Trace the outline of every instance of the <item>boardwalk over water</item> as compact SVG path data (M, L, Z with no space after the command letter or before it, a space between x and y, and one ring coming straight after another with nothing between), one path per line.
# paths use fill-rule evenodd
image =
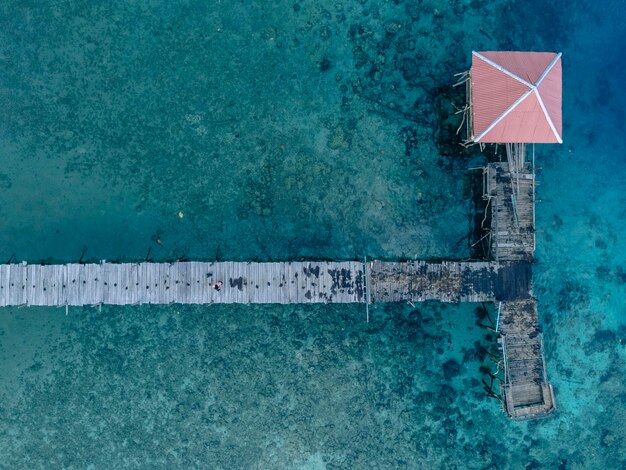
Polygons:
M487 181L486 196L491 200L491 257L497 261L532 260L534 255L535 234L534 219L534 174L526 164L524 171L514 175L509 172L507 163L490 164L486 171Z
M532 296L532 277L531 264L534 252L534 176L526 166L521 173L511 175L506 163L489 164L484 172L487 181L485 197L491 206L491 261L394 262L372 261L317 262L313 261L256 263L252 262L97 263L56 265L18 264L0 265L0 306L58 306L160 304L262 304L414 302L433 300L447 302L499 302L500 341L503 350L504 380L502 387L502 402L505 410L513 419L531 419L549 414L555 407L553 388L548 382L535 300ZM213 288L218 281L222 281L220 290Z
M446 261L439 263L429 263L421 261L399 263L374 261L368 267L369 288L371 299L376 302L397 302L401 301L416 302L435 300L446 302L491 302L495 300L498 267L495 263L483 262L460 262Z
M38 265L16 264L0 266L0 306L16 305L41 306L75 306L104 304L123 305L146 304L167 304L262 303L281 304L304 303L343 303L364 302L364 265L360 262L272 262L265 263L229 262L123 263L116 264L104 262L97 264ZM212 286L222 280L222 286L218 291Z
M532 295L532 278L531 263L534 256L535 240L534 194L535 180L534 170L525 164L519 173L510 173L508 163L494 163L486 168L487 181L486 194L491 206L491 255L499 264L508 263L511 268L506 272L501 270L499 315L499 341L502 347L504 372L504 381L501 387L503 408L513 419L522 420L545 417L555 409L554 392L547 376L542 337L537 311L536 301Z
M486 262L389 262L375 261L374 262L271 262L263 263L241 262L114 263L49 265L17 264L0 265L0 306L75 306L104 304L123 305L146 304L200 304L231 303L254 304L333 303L363 303L438 300L446 302L487 302L496 300L496 293L508 287L495 287L507 277L498 272L498 264ZM212 286L222 280L222 286L218 291ZM503 265L503 272L510 268Z
M554 394L552 386L548 381L543 350L543 341L538 322L536 302L533 298L528 299L501 303L500 340L503 351L504 362L503 407L513 419L526 419L542 417L553 411L555 404Z

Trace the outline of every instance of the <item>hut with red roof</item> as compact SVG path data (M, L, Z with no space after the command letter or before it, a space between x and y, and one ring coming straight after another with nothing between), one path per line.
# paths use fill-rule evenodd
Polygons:
M547 52L489 51L479 52L473 51L471 70L463 74L463 79L457 84L466 83L467 104L464 110L464 122L467 122L467 137L463 145L478 144L482 146L488 143L505 144L510 171L517 181L520 173L525 172L526 144L547 143L562 143L562 74L561 53Z
M471 114L468 129L468 139L475 143L562 143L562 77L561 54L546 52L490 51L486 52L473 52L469 84L469 110Z

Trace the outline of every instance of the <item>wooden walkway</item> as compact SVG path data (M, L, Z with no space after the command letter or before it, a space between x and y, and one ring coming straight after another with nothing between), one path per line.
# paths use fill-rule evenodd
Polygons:
M534 175L529 168L518 176L510 174L508 163L495 163L487 166L487 181L486 196L490 199L491 215L491 257L496 261L516 261L520 260L531 261L534 255L535 234L534 219Z
M319 262L263 263L229 262L209 263L195 262L157 263L131 263L115 264L103 262L99 264L37 265L21 264L0 265L0 306L49 306L113 304L117 305L150 304L274 303L278 304L301 303L341 303L364 302L364 265L360 262ZM212 287L219 280L224 284L219 291Z
M520 420L533 419L548 416L555 408L555 402L553 388L548 381L543 350L543 343L539 325L535 298L531 299L508 302L502 302L500 309L500 329L501 335L499 339L503 350L504 366L504 381L502 385L503 399L503 408L513 419Z
M486 168L487 183L486 194L491 206L491 247L490 254L499 267L496 285L496 296L500 301L499 342L502 346L504 369L504 381L501 387L503 408L514 420L528 420L547 416L556 408L553 389L547 377L543 346L535 300L532 296L532 275L531 264L534 257L535 238L534 195L534 171L526 164L519 174L510 174L508 163L494 163Z
M363 303L437 300L447 302L488 302L496 300L496 294L503 289L495 287L501 277L496 263L482 262L367 262L348 261L344 262L273 262L263 263L231 262L121 263L46 265L18 264L0 265L0 306L53 306L160 304L266 303L277 304L310 303ZM219 280L223 283L219 291L213 287Z
M370 283L370 301L375 302L395 302L402 301L419 302L429 300L436 300L444 302L493 302L495 298L495 285L497 281L497 264L487 262L456 262L446 261L439 263L431 263L422 261L404 262L390 262L372 261L369 275Z

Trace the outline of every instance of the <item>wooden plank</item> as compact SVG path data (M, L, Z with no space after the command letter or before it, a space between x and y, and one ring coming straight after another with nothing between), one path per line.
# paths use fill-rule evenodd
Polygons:
M10 274L12 265L0 265L0 305L5 306L12 305L11 296L13 290L11 287L11 278Z
M146 303L146 281L145 262L137 263L136 272L135 293L134 293L137 305L142 305Z
M56 274L57 270L55 265L47 265L42 267L42 286L41 297L42 305L46 305L49 306L53 305L57 305L56 290L56 285L57 279Z
M166 288L165 290L167 275L167 264L161 263L153 263L156 272L155 287L153 294L152 301L155 304L167 304L166 295Z
M65 295L66 305L74 305L74 290L76 286L76 281L77 269L75 264L67 264L66 267L66 279L64 291Z
M10 284L12 291L11 301L11 305L20 305L24 304L24 285L22 273L22 265L15 264L17 265L13 265L10 274Z

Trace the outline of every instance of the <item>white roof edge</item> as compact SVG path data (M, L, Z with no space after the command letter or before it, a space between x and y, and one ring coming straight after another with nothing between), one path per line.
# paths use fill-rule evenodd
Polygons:
M472 51L472 54L484 61L498 70L508 75L518 81L531 88L534 86L532 84L520 77L493 61L484 56L478 52Z
M536 87L534 91L542 110L547 121L551 129L559 144L562 144L562 138L558 133L553 122L548 113L544 103Z

